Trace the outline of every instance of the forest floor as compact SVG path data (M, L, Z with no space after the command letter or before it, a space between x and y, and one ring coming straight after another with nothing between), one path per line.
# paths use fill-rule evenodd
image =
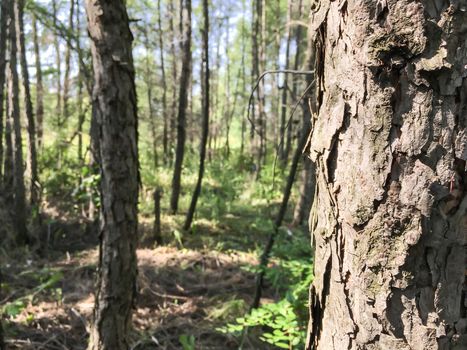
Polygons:
M181 231L184 215L162 215L162 232L165 246L154 247L152 206L145 207L145 192L143 188L140 212L140 242L138 250L138 297L133 315L132 350L170 349L239 349L277 349L260 338L263 333L262 327L250 329L245 337L219 329L247 314L253 298L258 258L272 229L272 222L280 201L280 195L275 198L256 200L237 189L231 199L223 199L225 187L211 185L208 178L195 222L190 233ZM94 302L95 273L98 261L98 231L96 225L79 217L75 212L70 214L69 208L58 208L49 202L43 208L43 231L40 235L40 249L19 248L11 251L0 251L0 263L2 267L2 290L0 298L3 310L7 349L41 350L75 350L86 349L88 333ZM281 263L286 259L297 257L309 259L308 234L302 228L288 228L282 230L269 265L271 278L267 276L262 304L274 303L282 299L292 284L290 277L293 273ZM302 279L303 269L299 271L298 280ZM305 280L304 296L308 288ZM163 204L163 214L168 210Z

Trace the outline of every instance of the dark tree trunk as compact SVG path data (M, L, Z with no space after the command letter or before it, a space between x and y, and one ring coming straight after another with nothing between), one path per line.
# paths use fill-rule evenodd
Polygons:
M310 144L310 154L317 167L317 191L311 215L311 226L315 251L313 286L310 293L309 349L341 349L458 350L467 348L466 301L467 176L466 171L467 149L467 83L466 56L467 14L464 1L413 1L407 0L365 1L348 0L341 2L323 0L312 16L311 28L317 47L316 71L318 111Z
M289 75L285 74L281 99L281 107L280 111L281 115L280 121L279 156L283 166L287 160L285 150L285 131L287 111L287 103L289 91L288 82L288 76ZM290 0L288 0L288 4L287 21L286 25L287 27L287 38L285 56L286 60L284 69L289 69L290 55L291 31L292 6L293 2Z
M137 260L136 256L137 236L138 170L137 124L137 106L134 68L131 48L133 37L129 28L129 21L123 0L110 1L96 0L86 0L86 7L88 22L88 31L91 39L95 82L93 100L96 132L92 136L99 136L99 156L101 175L101 216L100 253L94 313L88 350L129 350L129 332L131 325L131 313L136 293Z
M146 52L145 63L145 74L143 79L145 83L146 87L148 108L149 114L148 116L151 129L152 147L153 161L154 169L157 169L158 165L157 139L156 124L156 119L153 102L153 91L152 89L153 83L151 75L150 60L149 61L150 51L149 37L146 27L143 29L144 43Z
M24 28L24 8L25 4L24 0L15 0L15 14L16 30L18 35L17 40L18 53L20 58L20 62L25 101L25 108L27 124L28 138L28 156L27 163L30 179L30 186L29 190L30 194L30 200L31 206L36 207L39 203L40 194L39 191L39 182L37 166L36 137L36 129L30 87L29 73L26 55Z
M85 76L84 77L82 64L80 63L78 73L78 79L77 83L78 87L78 129L78 159L81 165L84 165L83 142L83 125L85 121L86 113L83 108L83 88ZM76 50L78 55L78 59L81 63L83 59L83 55L81 47L81 40L80 36L81 30L81 21L80 4L80 0L76 0L76 30L77 34L76 45Z
M315 183L314 178L315 167L311 160L305 157L303 161L303 168L301 171L301 175L299 191L299 197L294 209L293 220L292 225L297 226L302 225L308 218L311 208L312 203L314 196L314 187Z
M258 109L258 114L255 116L255 109L253 105L252 131L251 129L252 152L256 163L256 176L259 177L261 171L261 167L265 151L264 128L265 130L264 91L264 83L262 80L256 90L256 97ZM263 28L265 11L263 9L264 4L262 0L253 0L253 19L252 42L252 80L254 85L260 74L260 69L262 69L264 65L264 51L265 49L263 39L264 32Z
M154 223L153 232L155 240L158 246L161 246L163 243L161 227L161 206L162 190L161 188L157 188L154 192Z
M304 129L294 154L284 190L281 206L274 222L274 229L270 234L266 245L260 260L260 265L259 272L256 277L256 287L255 294L252 305L253 309L259 307L262 294L263 283L265 271L276 237L285 217L293 185L295 181L298 166L303 149L306 145L310 129L308 123L308 128Z
M296 29L295 34L295 39L296 49L294 61L294 69L295 71L299 70L301 62L301 57L302 49L301 51L302 33L302 29L300 24ZM289 123L289 125L287 129L284 154L284 158L288 159L290 152L292 148L292 142L294 127L294 120L292 119ZM294 78L292 89L292 98L297 100L298 86L298 82ZM302 8L302 0L298 0L298 11L297 18L301 18Z
M161 0L158 0L158 25L159 43L161 70L161 82L163 91L162 94L162 107L163 129L163 146L164 160L165 164L168 164L169 153L168 144L168 126L167 92L166 71L165 67L164 50L163 29L162 25L162 21Z
M209 7L208 0L203 0L202 4L203 10L203 19L204 23L202 31L202 68L201 66L202 77L202 132L200 144L200 161L198 178L189 209L186 218L184 229L186 230L190 229L196 208L197 201L201 191L202 181L204 173L206 150L209 128L209 118L210 110L209 106L210 98L210 77L209 54Z
M61 52L59 40L58 35L54 34L55 63L56 67L56 90L57 88L56 97L56 110L57 124L60 126L62 122L61 120L62 114L62 94L61 71ZM57 8L57 0L52 0L53 16L53 27L57 28L58 9Z
M245 65L246 53L246 22L244 16L242 19L242 24L241 28L242 32L241 46L242 54L241 63L242 85L242 102L246 91L246 69ZM245 145L246 123L245 112L243 111L242 119L241 124L241 140L240 153L241 157L243 157ZM246 14L246 7L245 0L242 0L242 12Z
M22 244L29 243L29 239L26 224L26 205L25 194L24 171L20 114L19 95L19 80L17 70L17 36L14 15L14 1L10 1L9 6L9 12L11 15L9 19L9 38L10 58L7 65L8 79L8 114L12 128L12 146L14 205L14 221L17 232L17 243Z
M172 165L174 155L173 150L175 141L176 129L177 101L177 92L178 84L177 86L178 74L178 60L176 44L177 39L177 35L176 28L174 24L174 18L176 18L174 3L173 1L169 1L169 30L171 34L171 41L170 50L172 61L172 93L171 110L171 114L169 120L168 146L169 158L169 164Z
M7 36L8 20L8 1L2 1L0 5L1 6L0 29L0 190L2 187L2 182L3 176L2 172L3 158L4 146L3 148L4 120L4 107L5 85L6 59Z
M13 152L12 129L12 121L9 114L9 92L7 86L7 91L5 105L6 114L5 127L5 150L4 157L3 188L8 198L8 199L12 199L13 193L12 194L13 185L14 171ZM6 67L8 69L8 63Z
M69 99L71 84L70 76L71 72L71 54L72 50L71 43L71 38L67 38L67 45L65 55L65 69L63 87L63 93L62 97L63 101L62 106L63 104L63 114L64 122L67 122L70 115L69 106ZM68 23L68 29L70 33L74 33L74 18L75 4L75 0L71 0L70 5Z
M39 150L42 146L43 140L43 131L44 109L44 91L42 75L40 48L38 36L37 20L35 15L33 13L32 18L32 22L33 38L35 58L36 78L36 127L37 145Z
M184 6L180 9L181 13L181 31L183 34L183 38L181 46L182 54L182 68L179 86L179 103L177 121L177 141L175 159L174 170L172 184L172 190L170 204L172 214L176 214L178 209L178 204L181 188L181 180L186 134L186 115L188 104L188 87L191 74L190 70L191 64L191 0L184 0Z

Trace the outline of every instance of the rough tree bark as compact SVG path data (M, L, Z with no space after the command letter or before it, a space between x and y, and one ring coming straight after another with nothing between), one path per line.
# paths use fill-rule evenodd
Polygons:
M348 0L334 1L324 0L313 9L311 29L314 33L318 52L316 61L318 109L310 145L310 153L317 166L317 191L310 219L315 249L315 279L310 292L310 314L308 349L397 349L401 350L454 349L467 349L467 290L466 286L467 184L466 166L467 154L467 69L467 15L465 1L418 1L406 0L366 1Z
M26 204L25 195L24 172L22 142L22 138L20 114L19 95L19 81L17 69L17 37L15 21L14 1L10 1L8 5L10 14L8 27L9 37L9 48L10 50L9 61L7 65L8 83L8 117L12 126L12 132L11 143L12 145L13 177L14 213L14 220L17 236L17 243L22 244L29 243L28 232L26 226Z
M29 187L30 199L30 204L33 206L38 206L40 196L39 189L39 182L37 165L36 138L36 129L30 86L29 75L25 42L24 25L24 14L25 0L15 0L14 8L15 14L15 19L17 35L17 45L20 62L24 95L25 110L26 114L28 142L27 167L28 169L30 183Z
M209 52L209 9L208 0L203 0L202 4L203 12L203 16L202 45L202 68L201 66L202 77L202 132L200 144L200 160L198 178L189 209L187 213L184 229L188 230L191 226L195 211L198 198L201 192L202 181L204 172L206 153L206 149L209 130L209 121L210 83Z
M182 55L182 68L179 86L179 103L177 119L177 139L175 159L174 170L172 184L172 190L170 204L172 214L176 214L178 209L178 203L181 187L181 177L184 154L185 141L186 137L186 114L188 103L188 87L191 74L190 70L191 64L191 37L192 33L191 26L191 19L192 11L191 0L184 0L184 6L180 9L181 13L181 21L180 26L183 37L181 45Z
M93 98L95 119L97 131L93 136L99 135L99 159L101 174L101 216L100 251L97 286L92 327L90 333L89 350L127 350L129 346L129 330L131 326L131 312L136 292L137 260L136 256L137 236L138 169L137 126L137 106L132 48L133 38L129 28L129 21L123 0L106 1L102 0L86 0L86 9L88 20L88 30L92 43L91 48L92 52L95 82Z

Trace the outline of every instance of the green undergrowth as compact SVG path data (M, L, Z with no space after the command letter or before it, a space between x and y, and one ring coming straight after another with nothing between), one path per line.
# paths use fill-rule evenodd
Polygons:
M292 232L288 230L281 233L275 246L268 266L265 271L265 278L268 284L276 290L277 301L262 304L259 308L255 309L225 326L218 328L219 332L230 334L240 339L250 332L256 333L263 342L271 344L279 348L292 349L300 349L304 347L308 317L308 290L313 278L312 274L311 251L306 235L301 232ZM256 266L245 267L254 272L258 272Z
M258 180L252 171L254 167L249 158L232 149L231 157L215 156L207 163L202 189L191 230L187 232L182 229L197 177L198 161L197 154L187 150L182 177L182 188L178 215L168 215L172 176L172 166L160 164L156 169L153 163L153 157L147 152L142 155L140 162L141 187L139 203L141 240L142 245L154 247L153 231L154 211L153 191L157 188L162 189L161 211L163 244L181 248L217 251L230 253L245 252L260 256L269 235L274 229L273 223L280 204L287 171L273 165L272 155L265 165ZM261 307L248 313L249 306L244 299L233 296L215 303L217 307L206 310L207 317L218 325L217 332L235 337L240 344L244 336L259 338L266 346L291 349L303 348L308 317L308 289L312 279L311 251L308 233L302 228L291 228L285 227L280 229L269 263L265 271L266 287L273 296L263 300ZM78 215L83 206L92 199L98 207L98 176L94 170L81 165L65 154L62 160L66 166L59 169L51 165L58 155L45 151L42 160L43 168L48 180L44 182L46 193L72 199L73 207L68 209ZM196 348L194 337L187 335L178 339L184 350ZM12 303L4 313L15 313L23 306L20 299L16 304ZM242 267L256 274L258 268L252 265ZM292 209L288 209L285 222L290 222ZM52 282L60 275L49 275L48 279ZM293 193L290 207L297 196Z

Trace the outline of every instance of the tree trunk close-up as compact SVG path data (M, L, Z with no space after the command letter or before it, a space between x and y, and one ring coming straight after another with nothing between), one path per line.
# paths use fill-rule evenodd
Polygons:
M371 2L350 0L324 1L312 9L311 25L317 50L316 61L318 114L314 118L309 152L317 168L317 187L310 219L315 253L315 278L310 293L310 319L307 349L396 349L400 350L451 349L467 349L466 237L467 233L466 161L467 157L467 79L467 14L465 1L428 1L392 0Z
M98 138L99 150L101 200L99 260L96 294L93 320L88 350L126 350L130 347L129 332L131 325L131 315L136 295L136 283L137 267L136 252L137 240L138 164L137 133L137 118L135 77L132 54L132 45L133 37L129 28L129 21L124 2L120 0L116 1L86 0L86 7L89 34L92 41L92 51L95 82L93 100L94 113L97 131L93 136Z

